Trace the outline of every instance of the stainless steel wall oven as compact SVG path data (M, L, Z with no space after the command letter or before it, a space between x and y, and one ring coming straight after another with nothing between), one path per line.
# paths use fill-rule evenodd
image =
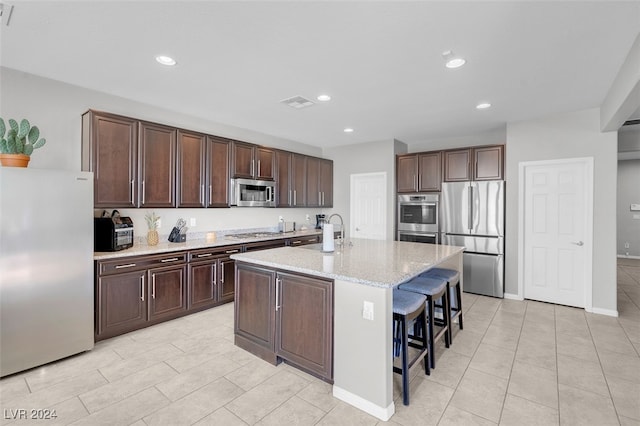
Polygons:
M431 243L437 244L440 243L439 232L439 194L425 193L416 193L412 194L404 194L398 195L397 228L397 241L405 241Z

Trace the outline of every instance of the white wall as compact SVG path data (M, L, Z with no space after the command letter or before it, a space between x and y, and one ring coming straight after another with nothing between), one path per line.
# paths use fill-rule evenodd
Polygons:
M502 126L496 129L479 134L468 135L453 137L434 139L410 144L408 148L408 153L460 148L473 146L488 145L504 144L506 139L506 126Z
M328 148L323 151L323 157L334 160L334 208L327 210L326 214L338 213L345 219L345 228L348 232L350 225L349 221L350 215L350 178L351 174L382 172L387 172L387 192L388 196L387 211L388 224L386 234L388 240L394 240L393 236L395 224L395 151L397 146L404 145L395 140L390 140Z
M518 219L523 213L519 211L518 200L518 166L520 162L563 158L594 157L594 204L593 257L591 261L593 273L593 307L616 312L616 212L617 132L600 133L600 111L596 109L587 110L556 115L535 120L507 124L506 175L506 221L505 292L516 295L518 284Z
M630 211L630 204L640 204L640 159L633 160L618 161L618 179L617 202L617 255L640 257L640 211ZM625 243L629 244L629 248L625 248Z
M322 156L319 148L174 112L169 109L157 107L25 73L16 70L0 67L0 116L6 120L10 118L20 119L26 118L41 130L41 135L47 139L47 144L32 155L29 167L74 170L81 170L81 115L89 109L96 109L210 134L227 137L315 156ZM306 224L306 213L311 217L310 225L315 225L315 215L320 209L287 209L231 208L227 209L156 209L163 222L160 234L168 234L178 217L196 218L197 226L190 230L194 232L204 232L218 230L276 226L280 214L286 220ZM134 222L136 235L146 235L144 215L149 209L122 209L120 214L131 216Z

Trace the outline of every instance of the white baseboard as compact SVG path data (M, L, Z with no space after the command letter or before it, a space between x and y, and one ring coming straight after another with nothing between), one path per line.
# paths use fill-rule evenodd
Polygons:
M508 293L504 293L504 299L517 300L521 301L525 299L524 298L517 294Z
M333 385L333 396L363 411L384 421L388 421L395 412L395 406L393 400L388 407L381 407L361 397L343 389L337 386Z
M604 315L614 317L618 317L618 311L614 310L599 308L592 307L591 309L586 309L585 307L585 311L592 313Z
M618 258L631 259L640 259L640 256L624 255L618 254L617 256Z

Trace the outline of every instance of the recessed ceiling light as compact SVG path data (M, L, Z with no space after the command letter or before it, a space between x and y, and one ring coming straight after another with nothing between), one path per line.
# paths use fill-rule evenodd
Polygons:
M487 102L482 102L484 103L480 103L475 107L478 109L487 109L491 107L491 104Z
M352 128L345 128L344 131L346 133L350 133L354 132L354 129Z
M453 51L449 50L444 52L443 51L442 55L446 61L445 64L446 67L452 69L458 68L462 66L466 63L466 60L462 58L455 55Z
M324 94L320 94L322 95L317 96L317 100L322 102L326 102L331 100L331 96Z
M171 66L176 65L176 61L172 58L168 56L160 55L158 56L156 56L156 61L161 64L164 65Z

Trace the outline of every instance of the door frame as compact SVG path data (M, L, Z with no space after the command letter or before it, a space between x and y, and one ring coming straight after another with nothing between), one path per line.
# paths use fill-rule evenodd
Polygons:
M581 164L583 167L584 179L584 197L586 212L585 218L584 243L585 256L584 275L585 280L584 293L584 308L588 313L593 311L592 297L593 285L593 271L592 267L593 263L593 196L594 184L593 179L594 157L581 157L577 158L568 158L547 160L519 162L518 217L518 289L517 298L524 301L524 266L525 240L524 236L525 232L525 192L526 190L525 179L526 172L528 167L532 167L565 164Z
M389 201L387 198L388 191L387 190L388 183L387 176L387 171L383 172L358 173L350 175L350 195L349 236L353 236L355 233L355 227L353 217L355 209L354 185L357 178L364 177L379 177L384 180L383 191L383 200L385 201L384 216L384 232L385 240L388 240L389 234L388 230L389 220Z

